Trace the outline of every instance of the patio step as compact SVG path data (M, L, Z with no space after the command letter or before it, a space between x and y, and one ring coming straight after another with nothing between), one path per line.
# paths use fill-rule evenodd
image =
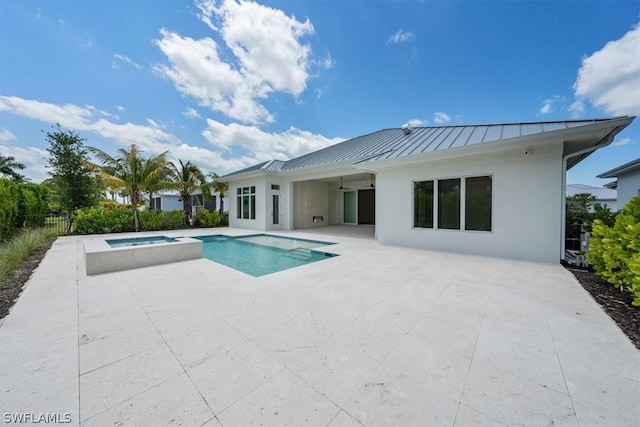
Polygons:
M287 251L287 252L286 256L297 259L302 260L307 260L312 257L311 251L310 249L302 248L297 248Z

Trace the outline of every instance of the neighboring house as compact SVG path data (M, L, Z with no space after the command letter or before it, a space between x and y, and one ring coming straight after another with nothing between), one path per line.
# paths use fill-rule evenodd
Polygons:
M607 119L482 125L385 129L355 138L288 161L272 160L223 176L229 184L229 226L254 230L301 229L343 224L374 226L377 240L386 244L551 262L557 262L564 256L565 172L594 151L611 143L616 135L633 121L633 116Z
M151 207L156 210L170 211L173 210L183 210L183 202L181 196L176 192L167 191L169 192L164 192L154 193L154 196L151 200ZM198 209L204 208L211 211L219 209L220 194L216 192L211 195L213 196L205 200L201 193L191 195L191 202L192 210L191 214L194 216ZM229 209L226 204L228 197L225 196L223 200L225 204L225 210Z
M593 212L593 207L599 205L599 206L608 208L613 212L617 211L617 192L615 189L591 186L582 184L570 184L566 186L566 197L571 197L580 194L587 194L596 198L593 202L589 204L590 211Z
M617 189L617 203L620 209L631 200L632 197L636 196L640 196L640 158L639 158L596 176L599 178L617 178L617 183L610 183L607 185L614 185Z

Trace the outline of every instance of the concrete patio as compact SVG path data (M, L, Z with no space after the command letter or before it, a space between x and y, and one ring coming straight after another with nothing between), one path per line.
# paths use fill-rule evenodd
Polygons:
M70 417L72 425L296 426L527 425L640 426L640 354L570 274L560 266L384 246L365 236L315 233L281 233L338 242L329 250L341 256L257 279L204 259L87 277L84 267L82 237L58 238L0 329L0 410L6 423L8 414L54 414ZM242 230L220 229L167 232L163 235L250 234Z

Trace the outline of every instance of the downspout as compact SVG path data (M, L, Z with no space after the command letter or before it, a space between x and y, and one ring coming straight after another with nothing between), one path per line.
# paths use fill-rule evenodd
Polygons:
M562 178L561 195L562 205L561 214L561 260L564 261L565 259L566 243L565 239L566 229L566 176L568 159L574 157L593 152L610 144L613 140L613 136L609 135L603 139L607 143L603 144L596 144L595 146L583 149L571 154L564 156L562 160Z

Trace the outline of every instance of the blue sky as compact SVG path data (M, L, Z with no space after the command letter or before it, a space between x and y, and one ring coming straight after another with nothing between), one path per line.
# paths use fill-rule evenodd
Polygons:
M291 158L355 136L410 122L415 125L471 124L640 115L640 3L633 1L357 1L279 1L247 2L211 0L183 1L1 1L0 7L0 152L28 165L24 173L36 182L46 178L44 131L57 122L87 139L86 143L111 153L134 142L149 154L170 150L171 158L196 161L205 171L222 174L271 158ZM640 156L640 120L636 120L608 147L597 152L568 173L568 183L603 184L595 175Z

